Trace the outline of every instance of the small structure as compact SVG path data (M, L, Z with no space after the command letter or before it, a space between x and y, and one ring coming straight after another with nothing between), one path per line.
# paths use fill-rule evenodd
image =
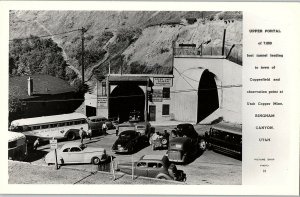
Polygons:
M72 87L65 81L61 79L48 75L33 75L31 76L21 76L13 77L9 78L9 94L10 98L15 98L22 102L25 108L25 110L9 114L9 120L11 121L15 119L22 118L28 118L41 116L61 114L74 112L83 101L82 97L76 93L76 90Z

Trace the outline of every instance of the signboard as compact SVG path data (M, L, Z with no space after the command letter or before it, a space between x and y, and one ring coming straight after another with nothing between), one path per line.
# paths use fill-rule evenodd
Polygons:
M51 150L56 149L57 149L57 140L56 139L52 139L51 141L50 139L49 145L50 143L50 148Z
M161 89L153 89L152 100L154 102L162 102L163 100L163 90Z
M173 83L173 78L153 78L154 87L155 86L159 86L168 87L172 87Z
M97 102L99 107L106 108L107 108L108 104L107 105L108 101L107 97L98 97Z

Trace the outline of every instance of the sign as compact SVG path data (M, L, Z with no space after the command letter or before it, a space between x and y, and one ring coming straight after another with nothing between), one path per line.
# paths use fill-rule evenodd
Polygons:
M108 101L107 97L98 97L97 102L99 107L106 108L107 108L108 104L107 105Z
M154 102L162 102L163 100L163 90L161 89L153 89L152 100Z
M56 139L52 139L51 141L50 139L49 145L50 143L50 148L51 150L56 149L57 149L57 140Z
M168 87L172 87L173 83L173 78L169 78L171 77L167 78L153 78L154 87L155 86L159 86Z

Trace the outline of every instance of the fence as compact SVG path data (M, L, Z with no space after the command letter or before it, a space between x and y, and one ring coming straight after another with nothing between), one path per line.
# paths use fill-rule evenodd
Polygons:
M205 56L221 56L222 54L222 47L217 47L207 46L203 47L199 46L201 47L186 47L174 48L173 51L173 55L176 56L184 55L187 56L200 56L198 57ZM224 50L224 54L227 59L240 65L242 65L242 45L238 45L240 44L236 45L232 48L231 53L230 50L232 46L232 45L225 46Z

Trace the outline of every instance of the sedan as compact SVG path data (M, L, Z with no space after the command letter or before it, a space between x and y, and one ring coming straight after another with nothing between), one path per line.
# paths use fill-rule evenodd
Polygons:
M135 151L136 150L140 149L149 145L149 142L147 137L136 131L132 130L127 130L120 133L118 138L112 147L112 151L113 151L117 153L131 153Z
M175 165L169 162L168 158L164 155L145 155L141 157L139 161L133 163L125 163L119 164L117 170L127 174L133 174L139 176L149 177L153 178L169 180L184 181L186 181L186 175L182 170L178 170Z
M79 142L71 142L73 143L68 143L63 145L60 149L57 149L57 163L61 165L61 164L65 164L86 163L91 163L97 165L107 160L107 156L106 151L104 148L91 147L86 147L88 146ZM47 154L45 158L45 162L48 164L54 164L56 159L54 150Z

